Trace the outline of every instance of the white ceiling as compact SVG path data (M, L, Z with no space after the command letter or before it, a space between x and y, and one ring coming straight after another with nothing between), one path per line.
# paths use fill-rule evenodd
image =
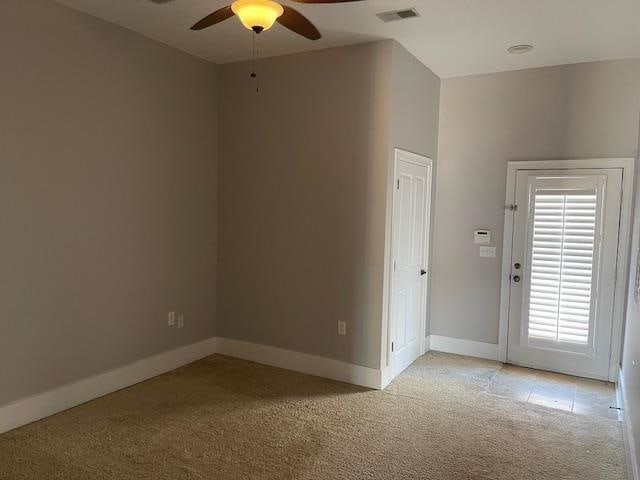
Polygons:
M312 42L296 35L277 24L259 37L260 56L271 56L393 37L442 78L456 76L600 60L640 57L640 0L368 0L344 4L304 5L285 0L312 20L323 34L322 40ZM251 35L235 17L201 32L192 32L189 27L204 16L227 4L231 0L155 0L166 3L157 3L152 0L57 0L61 3L138 32L144 35L216 63L226 63L251 58ZM415 6L422 17L384 24L376 17L376 13ZM507 46L529 42L535 45L533 52L523 55L506 54Z

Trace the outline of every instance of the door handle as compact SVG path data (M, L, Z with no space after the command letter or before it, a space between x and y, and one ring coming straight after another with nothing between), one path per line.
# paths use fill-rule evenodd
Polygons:
M424 269L421 269L421 276L426 274L428 272Z

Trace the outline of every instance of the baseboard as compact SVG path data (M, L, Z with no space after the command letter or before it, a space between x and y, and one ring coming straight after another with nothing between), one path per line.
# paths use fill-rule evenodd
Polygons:
M384 388L390 381L388 369L379 370L318 356L247 342L218 337L214 337L200 342L156 355L104 373L5 405L0 407L0 434L60 412L159 375L215 353L219 353L259 363L375 389Z
M497 361L498 359L498 345L450 337L435 335L430 335L427 339L428 350L431 350L467 356L480 358Z
M640 467L638 463L636 444L631 423L630 417L628 413L628 406L626 393L622 371L620 371L618 377L618 381L616 385L616 393L618 405L622 410L623 432L626 453L628 474L630 480L640 480Z
M217 348L216 338L211 338L183 347L156 355L104 373L5 405L0 407L0 433L8 431L73 407L172 370L214 353Z
M384 389L390 384L393 379L391 375L392 375L392 370L391 366L385 366L380 372L380 385L379 389Z
M299 352L287 350L265 345L218 337L218 353L267 365L344 382L375 389L383 388L382 370L352 364L341 361Z
M376 369L318 356L274 347L226 338L216 337L141 360L126 366L8 404L0 407L0 433L4 432L46 417L167 372L212 354L219 353L259 363L375 389L384 389L391 381L391 368ZM425 341L425 350L433 350L495 360L498 353L497 345L432 335Z

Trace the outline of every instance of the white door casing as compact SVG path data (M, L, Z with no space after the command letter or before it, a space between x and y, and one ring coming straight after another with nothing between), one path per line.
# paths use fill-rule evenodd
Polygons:
M396 376L412 363L422 354L425 338L428 256L428 235L430 219L431 181L431 165L429 159L397 150L395 165L392 226L391 267L390 324L389 332L390 350L391 378Z

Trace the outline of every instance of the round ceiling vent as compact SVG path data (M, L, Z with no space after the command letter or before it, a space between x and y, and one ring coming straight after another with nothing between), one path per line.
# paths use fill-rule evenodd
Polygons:
M514 45L512 46L507 49L508 53L513 54L522 54L527 53L533 50L533 45L527 44L521 44L519 45Z

